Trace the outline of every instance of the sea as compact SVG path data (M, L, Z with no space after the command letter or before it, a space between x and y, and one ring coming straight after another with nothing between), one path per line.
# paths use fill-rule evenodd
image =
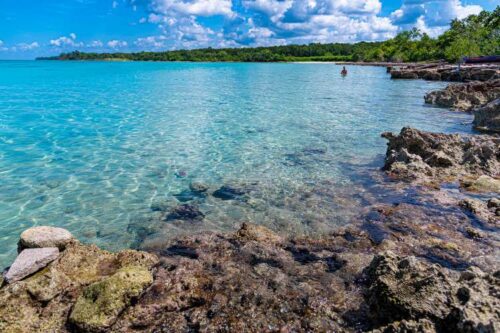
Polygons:
M387 143L380 134L387 131L399 132L404 126L445 133L470 133L472 115L424 105L425 92L443 88L447 83L416 80L392 80L383 67L348 66L349 75L340 76L341 67L334 64L266 63L219 63L0 61L0 267L7 267L16 256L19 234L28 227L46 225L66 228L80 240L114 251L126 248L139 248L186 234L208 231L233 231L244 222L260 223L284 235L318 236L353 222L366 207L384 195L382 167Z

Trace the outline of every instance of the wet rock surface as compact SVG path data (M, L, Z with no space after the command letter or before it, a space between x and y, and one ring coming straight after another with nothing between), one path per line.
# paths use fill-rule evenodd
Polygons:
M471 111L475 108L478 108L489 103L496 99L500 98L500 79L496 79L483 82L479 81L457 84L449 84L446 89L431 92L425 95L425 102L427 103L462 111ZM482 110L482 114L487 113L490 109Z
M486 132L500 133L500 98L498 98L480 108L476 109L474 112L474 118L473 125L475 129Z
M173 209L166 215L165 219L166 221L177 220L181 220L194 222L197 221L201 221L205 216L200 210L197 205L191 204L183 204L178 206Z
M470 180L476 180L481 176L487 176L495 182L500 173L500 138L489 136L464 136L425 132L410 128L403 128L398 136L392 133L384 133L383 137L389 140L384 169L390 175L395 178L420 182L441 182L458 178L466 178Z

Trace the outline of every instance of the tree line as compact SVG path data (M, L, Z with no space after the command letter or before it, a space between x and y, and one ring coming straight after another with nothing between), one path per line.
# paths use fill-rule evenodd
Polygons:
M113 53L88 53L76 51L53 57L37 58L43 60L119 60L142 61L181 61L204 62L275 62L298 61L338 61L381 62L416 62L438 60L444 59L450 62L455 62L464 56L495 55L500 55L500 5L493 12L483 11L477 15L471 15L461 20L455 19L451 21L449 29L436 38L432 38L428 35L415 28L411 30L401 32L391 39L382 42L332 43L327 44L313 43L306 45L289 45L266 47L244 48L231 48L217 49L211 48L157 52Z

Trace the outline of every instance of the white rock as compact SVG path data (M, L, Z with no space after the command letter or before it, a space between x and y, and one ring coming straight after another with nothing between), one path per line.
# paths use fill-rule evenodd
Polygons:
M57 247L62 251L66 246L73 238L72 234L68 231L62 228L53 227L47 226L39 226L37 227L33 227L26 230L21 234L20 241L21 248L36 248L53 247Z
M5 279L8 283L12 283L21 280L43 268L56 259L59 255L59 249L55 247L49 248L25 249L18 255L14 262L5 275Z

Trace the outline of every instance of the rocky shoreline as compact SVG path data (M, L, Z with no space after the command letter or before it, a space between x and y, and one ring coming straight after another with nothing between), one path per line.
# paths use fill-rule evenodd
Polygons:
M318 237L281 236L262 226L243 223L232 233L205 232L166 241L137 244L138 249L113 253L80 242L64 229L49 227L32 227L20 235L17 258L0 280L0 332L347 332L430 332L496 333L500 328L500 137L494 134L462 136L426 132L404 127L400 133L384 133L388 146L382 175L398 195L389 201L367 204L362 214L352 224ZM441 93L431 93L430 101L448 101L442 105L475 112L474 127L493 133L500 128L498 81L483 80L492 69L486 68L486 72L470 71L469 75L483 82L450 87ZM160 205L154 206L166 221L186 220L193 224L204 218L194 205L184 204L167 211ZM209 194L225 200L251 200L241 188L228 184ZM192 183L190 191L204 196L208 188L200 183ZM449 72L434 70L442 80ZM427 76L415 70L411 76Z
M285 239L260 226L243 224L237 232L230 234L205 233L175 240L167 247L154 253L129 250L113 254L71 239L59 255L37 273L19 281L4 285L0 291L0 331L5 332L230 332L237 330L253 332L299 332L313 331L351 332L362 331L387 332L494 332L498 329L500 280L500 272L485 272L473 266L460 271L447 269L411 256L396 254L402 249L387 240L375 247L367 233L351 228L341 230L322 239Z
M421 65L407 66L396 68L392 68L390 72L392 79L421 79L433 81L452 81L456 82L479 81L485 81L494 80L500 78L500 66L496 64L484 65L464 65L459 68L457 66L445 64L423 64Z

